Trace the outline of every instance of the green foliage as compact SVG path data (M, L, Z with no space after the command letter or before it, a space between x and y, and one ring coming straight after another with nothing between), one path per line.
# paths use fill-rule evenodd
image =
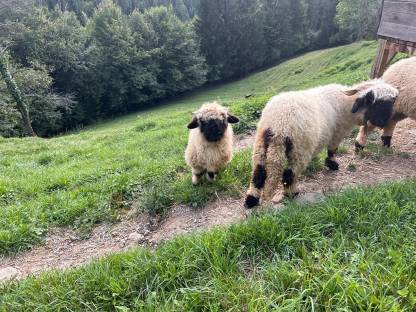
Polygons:
M240 224L234 225L228 229L216 229L206 233L180 237L164 244L154 251L138 249L125 253L110 256L79 269L62 272L53 272L0 286L0 308L9 311L57 310L126 311L266 311L271 310L294 311L357 311L414 311L416 307L416 296L414 255L416 251L415 180L359 189L350 189L337 196L331 196L324 201L310 206L301 206L290 202L285 210L259 213Z
M79 61L84 38L78 21L74 15L67 12L49 12L39 9L29 8L25 11L14 10L5 20L6 30L0 33L0 37L8 37L11 54L14 60L13 64L17 69L17 74L22 79L16 78L19 86L29 102L29 109L33 115L34 126L38 134L45 136L53 135L73 126L73 117L69 110L70 106L76 106L72 100L76 89L76 84L80 73L75 73L81 68ZM0 131L0 136L9 134ZM14 123L13 128L20 127Z
M376 43L363 43L310 53L239 81L205 89L192 95L178 99L168 105L100 124L69 135L48 139L0 139L0 241L0 253L4 254L28 248L39 242L50 226L68 226L76 229L87 230L99 222L116 220L121 208L130 208L132 203L145 211L162 214L174 203L201 207L218 194L237 195L248 186L251 158L249 150L238 152L230 165L221 173L218 181L211 185L205 183L199 187L192 187L190 170L185 166L184 155L188 132L186 126L195 110L204 102L216 100L228 106L232 112L242 119L236 130L239 134L253 129L262 108L271 94L287 89L305 88L329 82L352 83L363 79L370 71L370 63L352 71L349 67L335 74L325 74L326 69L339 62L340 54L345 62L356 59L366 59L375 54ZM243 99L249 90L256 95L252 98ZM302 73L292 74L302 67Z
M163 96L171 96L199 86L205 82L206 72L204 65L204 60L199 53L199 48L196 35L191 24L184 24L168 10L163 7L149 9L144 15L144 19L151 25L154 30L158 44L163 47L155 56L155 61L158 65L156 80L161 84L161 92L164 92Z
M338 29L334 21L336 10L337 0L316 0L312 1L300 0L284 0L280 1L270 0L243 1L235 0L214 1L206 0L201 0L198 17L198 33L201 39L202 49L209 66L209 80L214 80L233 77L240 77L260 67L269 65L291 57L301 52L330 46L345 40L344 36L337 38Z
M55 122L52 118L49 123L56 126L45 125L40 132L49 135L96 120L133 111L150 105L159 100L179 94L202 85L205 81L206 72L204 59L200 54L198 40L191 21L182 22L168 7L151 8L142 12L134 11L124 14L122 8L110 1L105 1L93 9L89 16L80 20L80 14L73 4L64 1L54 4L52 0L48 5L50 10L40 7L11 10L9 15L4 16L5 22L0 29L0 38L8 43L13 58L18 66L30 68L39 66L46 69L52 79L50 87L67 98L73 97L77 100L70 113L66 111L62 113L63 121ZM75 12L62 10L66 5ZM63 106L57 100L56 107ZM2 131L1 135L8 134ZM51 117L45 115L44 119ZM12 124L11 128L17 127Z
M44 0L35 2L10 0L12 4L0 3L0 41L10 49L13 63L18 67L31 68L43 67L52 79L49 92L74 100L71 110L64 109L59 118L46 123L37 123L41 135L51 136L69 129L78 128L98 120L147 108L158 102L197 88L206 82L240 78L260 68L275 64L303 52L373 36L378 0L352 2L333 0L226 0L222 1L198 0ZM8 113L7 126L1 126L0 136L21 135L13 114ZM335 74L347 66L352 69L367 65L358 61L351 64L341 64L329 70ZM52 104L53 96L46 106L62 107L62 101ZM39 116L47 111L36 108L35 113ZM294 75L302 74L303 68L293 70Z
M126 113L129 110L126 104L129 102L129 85L131 77L136 78L134 76L136 72L140 72L144 69L146 75L146 70L145 66L140 66L142 60L146 55L136 47L132 31L129 26L128 20L119 7L110 2L98 8L93 17L89 26L91 32L89 35L93 41L87 57L90 69L86 74L86 81L93 82L86 86L82 93L85 98L94 103L90 108L95 110L91 115L102 116L108 114ZM139 65L137 69L132 65L136 63Z
M237 134L246 133L252 131L256 129L257 122L265 105L268 101L272 95L263 95L247 100L241 100L233 102L232 106L234 115L239 116L240 122L234 126L234 132Z
M266 47L263 38L263 26L259 14L258 1L238 1L234 0L214 1L202 0L200 6L198 25L198 32L201 39L202 46L202 50L206 57L208 63L211 67L210 80L244 76L249 72L264 65L264 58L263 51Z
M114 0L115 3L121 8L124 14L130 14L136 10L144 10L153 7L162 6L171 7L177 16L182 20L186 20L192 18L197 14L199 5L199 0ZM92 15L95 7L105 3L105 0L48 0L46 1L40 1L40 3L46 6L50 9L58 8L63 11L68 10L75 12L77 16L81 19Z
M6 89L11 98L16 104L16 109L19 111L22 121L24 127L27 135L36 136L31 124L31 120L30 119L26 101L22 94L20 89L17 84L10 72L8 63L9 63L8 59L8 55L4 52L0 50L0 76L5 83Z
M0 99L0 133L5 137L20 136L23 132L21 125L21 118L19 114L14 105L4 102Z
M25 106L27 102L30 118L33 128L38 135L45 136L56 133L64 127L64 118L71 110L74 103L71 97L57 94L51 91L52 81L51 76L43 66L38 66L15 68L14 64L10 64L12 76L22 92L25 96ZM7 90L6 84L0 80L0 98L4 103L0 109L4 113L0 115L0 132L4 137L19 136L23 136L26 131L15 98Z
M345 37L345 39L351 41L367 39L374 39L378 24L382 2L382 0L338 0L336 20L340 28L340 32L339 36Z
M326 158L326 155L325 150L318 155L319 156L314 157L302 174L308 177L310 177L314 175L316 173L320 171L324 168L324 162Z

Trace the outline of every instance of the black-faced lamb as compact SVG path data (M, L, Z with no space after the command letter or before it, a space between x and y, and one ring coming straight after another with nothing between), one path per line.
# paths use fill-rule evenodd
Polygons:
M296 183L299 176L309 163L323 148L327 148L328 156L324 164L331 170L338 170L338 164L334 158L338 147L345 137L349 135L354 125L362 125L368 120L382 126L386 124L390 117L386 112L393 104L398 94L398 90L382 81L375 81L351 87L333 84L304 91L282 93L272 98L266 106L257 127L257 131L253 154L253 170L251 184L246 196L245 207L251 208L259 204L261 197L267 202L273 198L280 182L282 182L285 196L293 197L297 194Z
M410 57L412 58L402 60L392 65L384 74L382 78L385 82L390 84L399 89L400 93L393 107L392 117L388 123L388 124L382 127L382 136L381 138L384 146L390 147L395 127L398 122L406 118L410 118L416 121L416 57ZM367 136L369 132L373 131L375 127L380 127L369 122L367 125L361 127L358 135L356 139L356 145L357 149L363 149L367 140Z
M215 180L220 169L226 166L232 160L233 152L233 132L231 124L237 123L239 119L229 113L228 109L215 102L205 104L195 113L192 120L188 125L190 131L188 143L185 154L186 163L192 168L192 182L194 185L198 184L203 176L207 173L207 179L211 182Z

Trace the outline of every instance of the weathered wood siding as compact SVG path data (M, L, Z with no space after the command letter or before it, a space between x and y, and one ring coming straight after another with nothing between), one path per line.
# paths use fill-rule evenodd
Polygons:
M385 0L379 29L377 34L381 37L399 39L405 41L416 42L416 0Z

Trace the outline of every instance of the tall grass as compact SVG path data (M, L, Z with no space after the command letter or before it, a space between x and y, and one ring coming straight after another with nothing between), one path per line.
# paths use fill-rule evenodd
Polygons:
M203 234L180 237L163 245L153 252L141 249L108 257L83 268L62 273L54 272L45 273L40 277L12 283L0 287L0 309L7 311L416 311L416 205L415 180L379 186L348 190L341 195L330 197L323 202L309 206L301 206L291 203L284 211L261 213L242 223L225 230L217 229Z

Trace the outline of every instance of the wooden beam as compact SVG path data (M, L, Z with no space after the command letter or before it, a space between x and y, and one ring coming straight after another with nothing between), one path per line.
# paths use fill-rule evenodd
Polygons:
M381 77L389 64L399 52L404 53L411 55L416 55L416 47L415 43L411 42L406 42L401 40L380 38L379 41L379 45L376 57L372 68L371 75L372 79Z
M390 45L388 41L384 39L380 39L379 41L379 45L375 61L374 62L371 74L372 79L381 77L388 63L388 59L391 57L390 50Z

